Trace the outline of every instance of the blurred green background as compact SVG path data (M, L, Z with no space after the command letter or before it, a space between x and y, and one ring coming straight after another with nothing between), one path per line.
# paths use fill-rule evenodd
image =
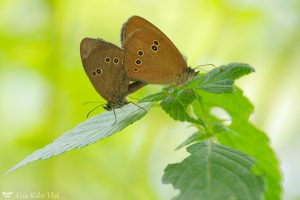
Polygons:
M185 1L173 0L129 0L102 1L90 0L71 1L21 0L0 0L0 163L0 175L33 151L44 146L78 123L86 119L86 114L93 106L82 106L82 102L101 99L91 85L82 68L79 52L79 44L83 37L99 37L116 44L120 45L120 30L123 23L132 15L140 15L158 26L188 58L188 64L192 66L209 63L219 65L231 62L246 62L256 67L256 73L241 79L237 83L254 104L256 109L251 119L257 126L268 133L272 145L279 157L284 178L284 199L300 199L300 161L299 157L300 147L299 123L300 119L299 93L300 79L300 0L275 0L257 1L243 0L239 1L227 0L200 1L196 0ZM81 150L75 150L54 158L28 165L6 176L0 176L0 191L11 191L27 195L31 192L50 192L59 193L59 199L111 199L116 200L131 199L169 199L178 193L172 186L161 184L161 177L167 164L180 161L186 154L184 150L174 151L175 147L194 130L190 128L186 128L187 124L173 122L161 109L155 108L150 111L147 116L118 134ZM147 94L160 90L161 86L147 86L131 96L140 98Z

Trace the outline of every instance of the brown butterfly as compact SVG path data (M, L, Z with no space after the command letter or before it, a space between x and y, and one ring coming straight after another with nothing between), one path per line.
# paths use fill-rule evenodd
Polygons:
M125 50L125 62L124 67L127 77L133 80L156 84L173 84L171 83L181 84L185 82L196 75L197 75L197 72L187 66L187 64L180 52L167 36L155 26L146 20L138 16L132 16L123 26L121 36L122 46Z
M146 85L146 83L138 81L130 84L130 80L126 76L123 66L124 66L124 62L125 50L120 48L115 45L100 39L85 38L81 41L80 48L80 52L83 65L86 73L92 84L96 90L107 102L106 106L103 107L108 110L112 110L116 108L119 108L128 103L125 97Z

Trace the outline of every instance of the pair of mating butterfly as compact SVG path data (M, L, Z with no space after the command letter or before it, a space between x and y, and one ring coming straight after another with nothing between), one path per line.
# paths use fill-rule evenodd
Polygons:
M81 58L86 73L94 87L97 91L107 102L105 109L110 110L121 107L127 103L126 96L136 91L149 83L156 84L170 84L174 83L179 84L186 82L191 77L195 76L198 73L188 67L186 62L179 51L166 35L155 26L146 20L138 16L132 16L123 26L121 36L121 48L115 45L100 39L96 39L86 38L82 40L80 47Z

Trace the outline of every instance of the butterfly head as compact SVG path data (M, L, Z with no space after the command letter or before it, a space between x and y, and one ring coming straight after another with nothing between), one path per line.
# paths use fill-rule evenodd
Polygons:
M176 77L176 81L175 79L177 85L179 85L191 80L192 79L200 72L196 71L193 69L189 67L187 67Z
M108 103L104 106L104 110L105 109L109 111L117 108L120 108L125 105L129 103L128 102L125 98L121 98L113 100L106 102Z

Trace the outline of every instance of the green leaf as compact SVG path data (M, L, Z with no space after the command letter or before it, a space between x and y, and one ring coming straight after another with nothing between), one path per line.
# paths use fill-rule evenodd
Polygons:
M81 148L96 142L113 134L120 131L129 125L142 118L146 113L151 107L152 103L143 103L138 105L144 108L143 110L135 105L129 104L119 109L115 109L115 113L117 118L117 121L115 125L115 116L113 111L106 112L95 116L90 118L83 122L73 129L67 132L59 138L52 143L48 145L41 149L34 152L12 168L6 172L6 174L11 172L16 169L36 160L42 160L58 155L76 148Z
M209 136L210 135L203 133L205 132L199 131L198 131L194 133L184 141L184 142L177 146L175 150L178 150L182 148L195 142L199 142L200 141L208 138Z
M145 97L140 100L139 99L139 103L148 102L157 102L163 100L165 97L166 99L167 93L167 91L163 91L165 90L162 91L154 94L149 95Z
M173 119L181 121L188 121L194 123L200 123L200 122L194 119L188 114L187 109L188 107L196 98L195 92L191 89L185 89L181 90L170 90L169 94L165 98L161 103L162 109L170 115Z
M216 94L208 93L197 89L197 93L201 99L201 103L206 115L205 121L211 121L215 120L215 116L211 115L210 110L215 107L218 107L223 109L230 115L232 123L227 127L235 134L219 134L215 135L220 143L242 151L254 157L257 161L257 169L266 177L266 186L265 199L270 200L281 199L281 176L279 168L279 164L276 156L269 143L269 140L266 134L258 129L248 121L254 109L252 105L249 101L243 94L241 90L237 89L235 93L227 94ZM202 112L196 113L197 117L203 117Z
M202 90L214 93L230 93L234 92L234 87L233 85L235 80L243 76L255 71L254 68L247 64L239 63L232 63L230 64L221 66L212 70L206 74L194 80L192 84L197 84L197 87Z
M186 90L181 90L177 92L177 95L178 101L182 106L186 108L189 105L197 98L196 93L191 89L184 89Z
M252 168L255 164L255 160L246 154L234 149L221 145L210 142L202 142L189 146L187 149L191 155L180 163L172 164L168 165L163 176L162 182L166 184L171 183L176 189L180 189L180 194L174 199L179 200L218 200L222 199L249 200L258 200L263 199L263 180L261 177L257 176L252 173Z
M234 81L230 79L224 79L226 80L221 80L210 82L208 82L200 81L199 85L198 85L201 90L202 88L202 90L214 93L230 93L234 92L234 86L233 88Z
M226 132L229 133L236 134L226 126L224 124L217 122L213 122L209 128L209 132L205 131L199 130L191 135L191 136L187 138L184 142L177 146L175 150L177 150L181 149L181 148L196 142L199 142L210 138L216 135L217 134Z
M174 149L177 150L178 150L193 143L198 142L214 137L214 135L220 133L224 132L228 132L232 133L232 132L228 127L221 123L216 121L212 122L209 127L207 123L200 119L197 120L202 122L201 123L202 126L197 126L197 127L199 130L191 135L183 142Z
M228 132L234 134L236 133L229 128L223 124L219 122L215 122L217 121L211 123L213 124L210 125L210 129L213 133L215 135L219 133L226 132Z

